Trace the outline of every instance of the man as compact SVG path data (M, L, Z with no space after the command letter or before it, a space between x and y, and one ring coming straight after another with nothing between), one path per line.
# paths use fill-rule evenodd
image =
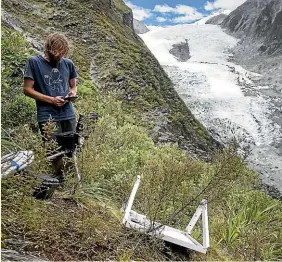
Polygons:
M76 84L76 80L78 76L73 62L65 57L68 53L69 48L67 39L64 35L57 33L48 35L44 48L44 55L33 56L29 58L26 64L24 72L24 94L35 99L37 108L37 118L40 130L44 137L44 125L51 119L56 123L57 131L58 133L70 131L75 131L76 126L75 113L71 102L64 99L64 97L69 97L76 96L77 89Z

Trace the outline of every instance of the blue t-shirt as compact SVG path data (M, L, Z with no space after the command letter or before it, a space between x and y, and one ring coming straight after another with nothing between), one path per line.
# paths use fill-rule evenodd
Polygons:
M30 78L34 80L34 90L35 90L45 95L53 97L60 96L66 96L69 91L69 80L78 77L75 67L72 61L66 58L62 58L59 63L55 66L51 65L42 55L37 55L29 58L25 66L24 74L24 78ZM44 102L36 100L37 110L37 118L38 122L46 122L51 116L54 121L58 121L67 120L75 118L75 113L73 107L71 103L66 103L64 106L60 107Z

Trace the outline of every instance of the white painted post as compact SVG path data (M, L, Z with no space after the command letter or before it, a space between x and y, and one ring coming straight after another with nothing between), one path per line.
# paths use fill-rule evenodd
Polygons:
M207 200L203 200L201 201L202 207L202 217L203 233L203 247L207 249L210 245L209 238L209 234L208 219L207 204Z
M202 207L201 205L199 206L198 207L191 220L190 221L190 222L186 228L187 233L190 234L192 231L194 227L202 213Z
M74 150L73 155L74 166L75 168L77 179L80 184L81 181L81 177L78 167L77 158L77 154L76 150Z
M141 177L138 175L136 179L136 181L133 188L128 201L125 209L125 212L123 220L123 224L125 224L127 221L129 217L130 213L133 203L134 199L138 189L140 182Z

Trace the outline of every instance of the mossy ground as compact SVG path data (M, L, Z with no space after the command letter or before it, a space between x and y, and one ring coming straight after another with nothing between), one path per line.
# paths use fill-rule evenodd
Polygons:
M76 105L78 113L98 112L100 119L95 125L88 121L85 131L90 135L79 157L79 166L83 179L83 185L72 194L73 181L71 172L67 174L67 181L65 187L57 191L51 201L37 201L31 195L37 182L35 175L50 172L51 168L45 157L46 153L42 147L39 132L31 129L34 118L16 114L19 107L15 108L11 107L13 101L8 100L8 94L18 90L19 104L23 114L26 110L34 102L30 99L25 100L21 92L22 75L12 73L23 67L25 59L31 52L23 37L11 30L3 29L2 62L2 83L6 84L2 91L2 116L6 113L6 123L2 129L2 138L6 143L1 148L2 153L22 149L34 150L36 158L29 170L24 173L2 180L2 247L35 253L50 260L218 260L282 260L282 230L281 203L272 199L257 189L258 177L256 173L248 169L243 160L236 156L236 149L231 147L215 154L210 164L190 157L178 148L176 144L157 146L147 134L147 127L141 124L134 108L124 106L124 102L111 95L101 91L90 82L86 67L90 65L87 51L82 44L72 41L77 48L73 54L84 82L79 85L78 89L82 98ZM156 220L181 229L185 228L201 199L206 198L208 203L211 246L206 256L193 253L174 252L161 241L157 241L126 229L121 225L122 215L120 209L127 199L137 175L141 175L142 181L133 208ZM200 228L197 224L193 237L201 240ZM123 67L124 77L128 75L130 62ZM131 49L140 48L137 44L127 42ZM181 114L175 117L176 124L184 118ZM33 1L46 7L51 3ZM69 8L75 8L73 2L69 1ZM146 107L152 104L141 99ZM141 59L140 66L148 67ZM159 104L165 100L161 96ZM150 89L155 90L153 84ZM97 12L97 17L102 15Z

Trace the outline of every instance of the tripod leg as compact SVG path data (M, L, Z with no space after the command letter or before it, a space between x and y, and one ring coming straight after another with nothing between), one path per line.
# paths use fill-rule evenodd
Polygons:
M77 154L76 149L73 153L73 158L75 170L77 178L79 183L81 182L81 176L78 168L77 159Z

